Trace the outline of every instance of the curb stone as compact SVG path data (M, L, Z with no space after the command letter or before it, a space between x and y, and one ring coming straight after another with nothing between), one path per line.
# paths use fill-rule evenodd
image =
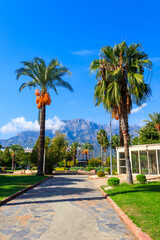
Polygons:
M102 194L108 201L116 211L118 213L121 218L130 229L133 233L138 239L139 240L152 240L146 233L142 232L140 228L136 226L137 225L133 223L133 222L120 208L100 187L99 189Z
M48 177L42 180L41 181L30 186L21 190L22 191L19 191L12 195L6 198L1 201L0 202L0 206L1 206L10 201L18 196L31 189L32 189L40 184L45 181L49 179L53 178L53 176L49 176L51 177Z

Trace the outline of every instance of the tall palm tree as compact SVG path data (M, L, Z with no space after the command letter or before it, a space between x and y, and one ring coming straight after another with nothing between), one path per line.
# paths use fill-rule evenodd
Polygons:
M94 146L88 142L84 143L81 147L81 150L82 154L85 154L86 164L87 167L88 157L89 152L93 152L94 148Z
M35 93L37 96L36 103L38 103L37 107L39 108L41 112L40 117L40 133L39 144L38 165L38 170L37 175L43 175L43 162L44 153L45 131L45 121L46 109L46 105L50 105L51 101L49 93L49 90L53 89L54 90L56 94L58 94L57 89L57 87L62 87L66 88L71 91L73 91L71 85L67 82L63 80L63 77L68 74L71 75L71 74L68 69L60 64L57 59L53 59L47 66L45 62L42 58L34 58L33 61L27 62L26 61L22 62L23 66L23 67L16 70L17 79L24 75L25 76L30 77L28 81L22 84L19 90L21 91L26 87L32 88L33 87L37 87L38 88Z
M98 133L97 131L97 138L98 142L101 146L101 164L103 167L103 150L105 149L106 151L106 147L108 139L107 133L104 129L100 129Z
M151 114L148 114L151 120L152 121L148 120L144 120L144 122L152 123L151 122L154 124L155 128L158 132L160 135L160 112L158 113L153 112L155 113Z
M148 84L144 80L144 70L146 69L151 70L152 64L148 59L148 55L141 50L141 44L132 44L128 46L125 41L113 47L108 46L101 48L101 54L100 59L97 59L92 62L90 67L92 72L96 70L97 74L96 76L99 80L95 87L95 97L96 105L103 103L105 109L113 112L116 119L120 119L120 122L123 135L124 143L125 154L127 174L127 182L132 184L133 182L131 171L131 166L129 156L129 140L128 119L128 115L132 108L132 103L140 105L149 98L151 94L151 90Z
M71 149L71 152L73 160L73 166L76 166L76 160L78 148L78 147L82 146L77 142L72 141L74 142L70 145Z

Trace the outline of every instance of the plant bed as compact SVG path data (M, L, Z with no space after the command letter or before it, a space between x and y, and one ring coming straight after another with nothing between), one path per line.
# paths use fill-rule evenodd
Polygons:
M115 187L114 186L112 190L105 190L105 186L100 187L103 189L103 190L120 208L141 230L149 235L152 239L156 240L160 239L160 228L157 226L160 226L160 191L160 182L149 182L151 183L141 184L136 184L132 185L124 184Z
M47 178L49 176L41 176L33 175L35 176L23 175L16 176L12 175L0 175L0 201L22 190L28 187L41 181L42 180Z

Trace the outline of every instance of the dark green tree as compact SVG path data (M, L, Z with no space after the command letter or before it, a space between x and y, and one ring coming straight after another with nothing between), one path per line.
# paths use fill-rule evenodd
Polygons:
M12 166L12 159L10 151L9 152L9 147L6 147L4 152L3 155L4 166L8 166L8 167Z

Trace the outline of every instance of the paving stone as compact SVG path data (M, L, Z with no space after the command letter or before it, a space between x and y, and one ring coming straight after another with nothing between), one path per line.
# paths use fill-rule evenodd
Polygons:
M5 235L9 235L14 232L14 230L9 228L10 229L0 229L0 232Z
M24 229L16 232L12 235L11 239L14 238L12 239L16 238L19 238L24 237L30 234L31 232L32 231L28 228L29 229Z

